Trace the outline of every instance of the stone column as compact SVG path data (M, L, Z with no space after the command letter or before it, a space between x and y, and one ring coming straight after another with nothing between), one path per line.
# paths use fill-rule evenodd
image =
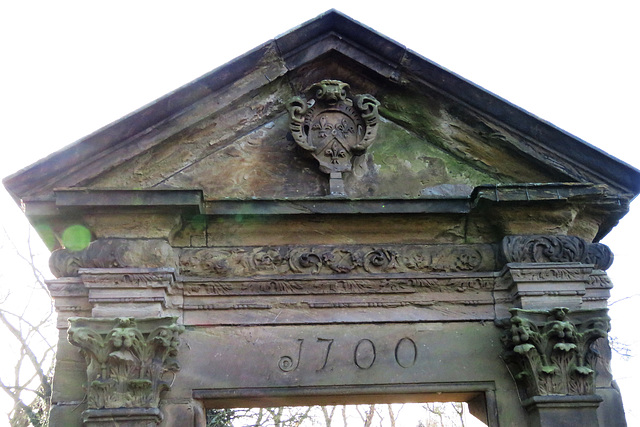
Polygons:
M85 427L109 426L144 427L157 426L163 418L159 406L161 392L169 388L179 367L176 359L178 351L179 336L184 330L175 317L144 318L136 319L130 317L111 319L81 318L70 318L69 341L80 348L87 362L87 409L82 414Z
M174 399L170 402L160 401L161 394L174 379L176 370L177 336L183 328L178 324L181 317L182 293L175 281L176 260L172 246L162 239L99 239L80 251L57 250L50 257L50 268L58 278L48 283L58 311L58 327L61 331L55 373L52 412L50 418L52 425L79 426L127 426L194 425L202 409L200 404L187 399Z

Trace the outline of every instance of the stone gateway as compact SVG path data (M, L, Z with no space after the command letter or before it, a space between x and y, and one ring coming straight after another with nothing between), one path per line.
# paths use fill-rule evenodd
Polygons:
M607 298L612 285L606 273L614 256L599 242L628 210L629 203L640 191L638 171L436 65L336 11L329 11L3 181L53 252L49 263L57 279L47 282L58 312L59 339L50 418L50 426L205 426L205 409L327 403L465 401L474 415L490 426L624 426L624 410L609 369ZM87 242L69 241L68 229L85 230Z

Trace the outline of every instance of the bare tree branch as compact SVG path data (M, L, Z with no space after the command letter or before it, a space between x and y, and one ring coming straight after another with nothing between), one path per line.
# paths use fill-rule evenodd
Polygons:
M49 380L42 369L40 362L35 354L18 329L13 326L7 319L4 313L0 311L0 320L6 327L22 345L22 349L25 353L39 377L46 395L51 395L51 385L49 384Z

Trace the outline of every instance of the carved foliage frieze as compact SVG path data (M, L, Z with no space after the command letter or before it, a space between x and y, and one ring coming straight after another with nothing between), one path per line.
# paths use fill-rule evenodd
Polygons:
M324 279L298 280L294 277L289 279L269 280L254 279L250 280L230 280L198 281L185 283L183 288L185 296L220 296L243 295L311 295L334 294L413 294L419 292L453 292L457 293L493 291L495 280L494 276L486 277L449 277L411 278L392 278Z
M511 318L498 321L498 325L505 329L503 343L506 349L504 358L516 380L520 383L527 397L549 395L589 395L595 393L595 365L597 356L592 349L592 344L600 338L606 338L610 327L607 309L570 311L566 308L557 308L550 310L524 310L515 308L510 310Z
M312 95L307 99L303 96L296 96L288 101L287 106L290 116L290 128L293 138L299 146L310 152L319 163L321 170L326 173L346 172L352 170L352 157L363 153L373 142L377 133L379 100L368 94L349 97L349 84L336 80L323 80L314 84L305 91Z
M575 262L589 264L594 264L596 269L607 270L613 261L613 254L607 246L599 243L588 243L583 239L577 236L555 235L515 235L505 237L502 242L500 255L503 261L509 263L552 263Z
M310 275L345 274L378 274L423 272L490 271L495 268L495 255L492 245L447 245L437 246L415 245L392 245L381 247L358 246L354 246L278 247L216 248L185 249L180 253L179 263L181 275L190 276L210 276L214 277L299 274Z
M184 327L177 324L175 317L142 319L127 318L107 319L71 318L68 333L69 342L80 348L87 362L87 405L91 409L131 407L146 408L157 408L161 392L169 389L173 376L179 368L176 360L180 334L184 331Z

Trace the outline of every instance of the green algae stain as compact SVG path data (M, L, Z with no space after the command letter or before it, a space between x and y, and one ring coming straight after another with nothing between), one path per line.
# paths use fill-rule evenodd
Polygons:
M467 184L472 186L496 182L494 178L481 172L434 145L430 139L422 137L387 119L381 119L376 141L369 150L377 169L378 179L381 184L381 188L388 187L384 185L384 181L393 186L400 186L410 195L418 195L422 188L447 183ZM387 192L393 192L392 188L387 188Z

